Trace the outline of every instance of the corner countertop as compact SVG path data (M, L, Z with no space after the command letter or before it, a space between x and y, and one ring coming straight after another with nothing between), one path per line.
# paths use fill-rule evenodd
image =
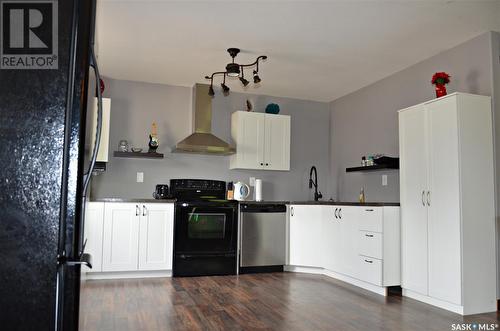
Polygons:
M367 202L363 203L355 202L330 201L258 201L260 202L254 201L240 201L240 203L251 204L278 204L301 205L327 205L358 206L370 206L374 207L379 206L400 206L400 202Z

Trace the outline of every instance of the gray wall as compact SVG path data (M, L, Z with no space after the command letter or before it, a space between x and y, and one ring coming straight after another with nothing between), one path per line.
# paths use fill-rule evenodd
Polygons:
M499 242L500 238L500 33L494 31L491 41L492 55L491 59L493 70L492 82L493 88L493 102L495 111L494 114L495 142L496 164L496 190L497 204L496 208L497 240L497 267L499 270L497 273L497 297L500 297L500 252L499 254L500 244Z
M156 183L167 183L172 178L203 178L230 181L242 180L248 184L250 175L263 179L263 199L268 200L303 200L309 198L308 179L310 165L316 165L319 173L320 187L326 199L330 197L328 189L329 177L329 104L325 103L238 93L232 93L227 97L222 96L218 90L213 102L212 132L226 141L230 141L230 116L234 110L244 110L246 98L254 103L254 111L263 112L266 105L272 102L280 104L282 114L291 115L291 172L229 170L229 157L180 154L169 152L172 146L192 132L191 121L191 88L146 83L106 79L107 88L104 95L112 98L110 145L110 159L106 173L93 177L91 198L113 197L136 198L150 198ZM160 141L159 152L166 154L163 160L114 158L112 154L121 139L127 139L132 146L147 148L148 135L152 121L157 121ZM144 172L144 183L136 183L136 172ZM230 84L239 84L237 80Z
M486 95L492 95L491 43L492 33L485 33L456 47L423 61L353 93L331 102L331 158L332 190L342 201L356 201L361 187L365 187L367 201L399 201L399 175L397 171L369 173L346 173L344 168L359 165L361 156L370 154L381 153L392 156L398 156L398 123L397 110L435 98L434 90L430 80L434 72L445 71L451 75L451 82L447 87L449 93L457 91ZM388 186L382 186L381 174L388 174Z

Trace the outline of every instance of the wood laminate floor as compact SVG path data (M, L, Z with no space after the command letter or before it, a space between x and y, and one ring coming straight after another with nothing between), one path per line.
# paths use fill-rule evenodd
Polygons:
M500 315L496 313L485 314L463 317L410 299L397 296L383 297L325 276L308 274L281 273L234 276L113 280L95 280L82 283L81 298L80 329L86 331L111 330L274 330L336 330L340 331L389 330L401 331L410 330L452 330L452 323L488 323L494 326L500 324Z

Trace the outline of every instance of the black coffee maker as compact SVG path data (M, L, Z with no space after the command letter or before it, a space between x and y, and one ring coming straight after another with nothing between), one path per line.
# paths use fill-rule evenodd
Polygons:
M155 192L153 192L153 197L156 199L166 199L170 198L169 193L169 188L167 184L158 184L157 186L156 184Z

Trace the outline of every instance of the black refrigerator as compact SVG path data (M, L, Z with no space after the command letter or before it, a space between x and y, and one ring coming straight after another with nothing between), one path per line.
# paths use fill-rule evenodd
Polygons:
M83 232L84 202L97 149L85 150L85 144L88 119L87 108L88 98L100 95L101 90L92 85L99 80L94 51L95 0L1 1L1 41L0 70L0 330L78 330L80 266L90 262L89 254L84 254ZM101 121L98 114L98 139Z

